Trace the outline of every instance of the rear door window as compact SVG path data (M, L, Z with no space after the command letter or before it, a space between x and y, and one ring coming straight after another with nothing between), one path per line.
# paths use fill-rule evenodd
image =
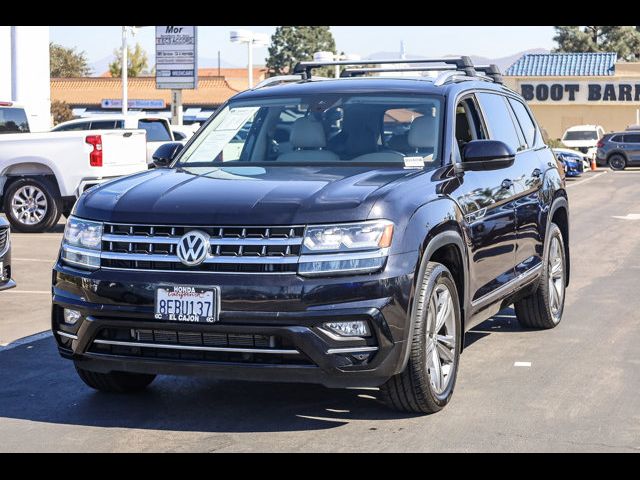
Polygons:
M98 121L92 121L91 124L91 130L108 129L114 129L115 127L115 121L113 120L100 120Z
M29 129L27 117L24 109L20 108L0 108L0 134L19 133L28 133Z
M625 143L640 143L640 134L626 134L625 133L624 138Z
M477 94L484 116L485 122L488 127L491 139L501 141L508 145L516 152L521 149L521 143L512 115L509 110L505 98L501 95L482 92Z
M158 120L148 119L141 119L138 123L138 127L146 131L146 135L147 141L153 142L164 141L171 141L171 136L169 131L164 121Z

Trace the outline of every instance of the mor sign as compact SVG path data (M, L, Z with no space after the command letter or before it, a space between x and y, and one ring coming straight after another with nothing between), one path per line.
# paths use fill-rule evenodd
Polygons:
M516 90L520 92L526 101L530 103L559 104L579 104L640 102L640 82L619 80L606 82L578 81L559 82L555 81L544 81L538 82L518 81Z
M197 89L197 31L195 26L156 26L156 88L161 89Z

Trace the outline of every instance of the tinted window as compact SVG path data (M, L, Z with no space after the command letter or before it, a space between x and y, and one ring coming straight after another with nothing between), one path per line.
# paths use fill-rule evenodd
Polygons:
M91 122L91 128L92 130L105 129L114 129L115 127L115 121L111 120L105 120L95 121L95 120Z
M640 134L626 134L625 133L624 138L625 143L640 143Z
M508 100L512 107L524 135L524 137L528 147L532 147L534 144L536 132L536 127L525 106L519 101L510 98Z
M521 143L505 98L501 95L485 93L478 93L478 98L490 133L491 139L499 140L512 147L514 151L518 151L521 147Z
M615 142L623 142L622 135L617 135L610 138L610 141Z
M165 123L159 120L139 120L138 127L146 131L146 136L147 140L152 142L157 141L171 141L171 137L169 132L166 127Z
M64 131L70 131L89 130L90 126L90 122L79 122L81 123L77 123L66 125L58 126L53 129L53 131L59 132Z
M25 111L21 108L0 108L0 134L5 133L28 133L29 131L28 123Z
M118 129L123 129L124 127L124 121L122 120L118 120L117 119L115 128Z
M569 131L564 134L563 140L567 140L571 141L573 140L577 141L584 140L598 140L598 136L596 130L588 130L582 131L579 130L575 131Z

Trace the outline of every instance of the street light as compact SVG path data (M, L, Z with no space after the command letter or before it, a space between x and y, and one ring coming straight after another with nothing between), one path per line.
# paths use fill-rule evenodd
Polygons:
M235 30L230 32L230 41L233 43L246 43L248 47L248 88L253 88L253 55L252 50L254 46L259 47L268 46L270 39L268 34L258 33L242 29L240 30Z
M348 61L359 61L361 58L361 56L356 54L345 54L341 55L328 51L320 51L313 54L313 60L317 62L329 62L345 60ZM340 78L340 65L335 65L335 78Z

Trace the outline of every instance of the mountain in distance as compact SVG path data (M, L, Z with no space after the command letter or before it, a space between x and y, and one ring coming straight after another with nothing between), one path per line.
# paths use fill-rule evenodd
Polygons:
M484 57L476 55L470 55L473 63L479 65L496 64L502 72L506 71L512 64L525 54L540 54L549 53L549 50L541 48L535 48L516 53L505 57L493 58ZM394 52L376 52L365 57L364 60L375 60L399 58L400 54L397 50ZM425 58L425 55L420 55L406 54L406 59L416 59ZM444 56L447 57L460 56L458 55L450 54Z
M91 76L100 76L104 73L109 71L109 65L114 61L115 57L114 55L109 55L89 64L89 66L92 70ZM218 62L217 58L198 57L198 68L215 68L218 66ZM246 66L241 66L228 62L222 58L220 63L221 68L246 68ZM154 58L149 57L150 64L154 63Z

